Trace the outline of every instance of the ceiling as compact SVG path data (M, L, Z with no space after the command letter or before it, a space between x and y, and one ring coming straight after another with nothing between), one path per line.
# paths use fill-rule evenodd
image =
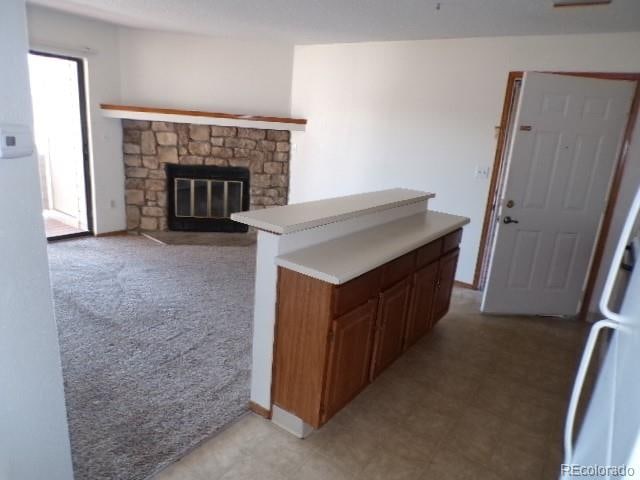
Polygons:
M640 0L614 0L610 5L553 8L551 0L242 0L30 0L30 3L41 5L128 26L185 32L246 39L267 39L299 44L467 37L633 31L640 31Z

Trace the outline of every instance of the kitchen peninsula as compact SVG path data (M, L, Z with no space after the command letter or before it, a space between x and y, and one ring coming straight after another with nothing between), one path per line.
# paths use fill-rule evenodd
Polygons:
M448 311L463 226L469 222L469 218L428 210L428 202L435 194L399 188L233 214L232 219L258 229L251 393L251 408L301 438L324 424L418 339L429 331Z

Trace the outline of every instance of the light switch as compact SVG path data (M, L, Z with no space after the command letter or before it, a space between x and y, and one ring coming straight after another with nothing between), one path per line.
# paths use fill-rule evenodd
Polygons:
M487 166L476 166L475 171L475 178L478 179L488 179L489 177L491 168Z

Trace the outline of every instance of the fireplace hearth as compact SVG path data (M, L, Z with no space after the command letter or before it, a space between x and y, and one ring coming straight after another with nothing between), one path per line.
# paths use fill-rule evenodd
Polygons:
M289 171L290 131L279 130L137 120L123 120L123 146L125 170L125 193L127 228L132 233L173 230L218 231L238 231L238 227L227 217L238 209L249 210L287 204Z
M168 230L188 231L247 232L247 226L233 221L229 218L232 213L249 210L250 174L249 169L238 167L190 166L171 164L166 165L168 201Z

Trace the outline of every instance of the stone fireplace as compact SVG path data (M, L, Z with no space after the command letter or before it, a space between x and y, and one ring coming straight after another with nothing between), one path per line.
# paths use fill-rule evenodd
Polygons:
M243 231L234 229L235 222L228 219L228 215L239 208L246 210L286 204L288 200L290 131L280 130L122 119L125 177L127 229L132 232L166 230ZM171 166L185 167L182 171Z

